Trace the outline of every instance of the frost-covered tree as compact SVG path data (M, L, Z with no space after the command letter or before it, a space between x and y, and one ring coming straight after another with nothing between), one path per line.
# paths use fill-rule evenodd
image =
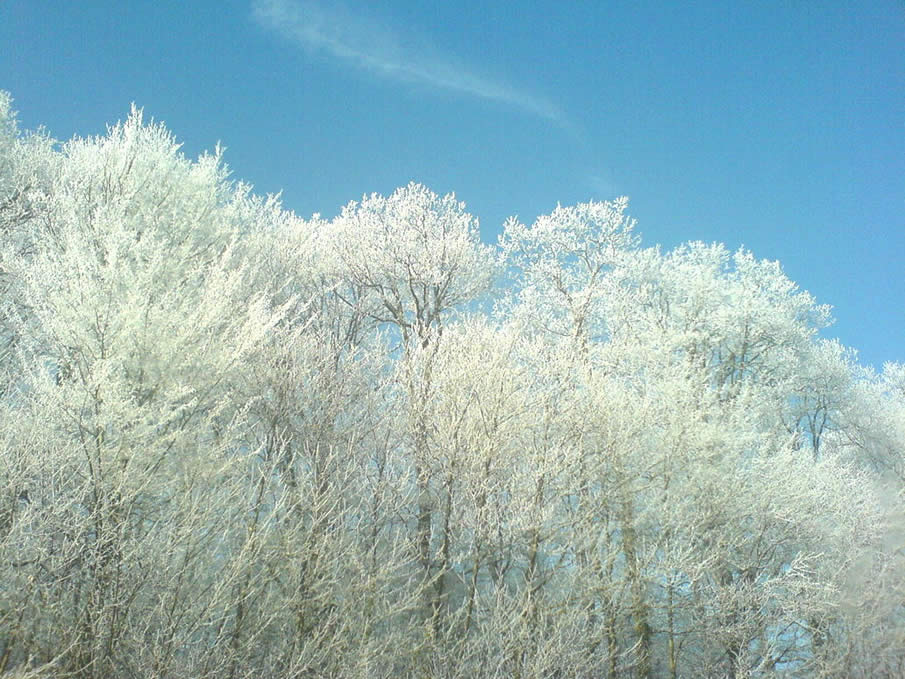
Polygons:
M605 316L601 313L605 291L601 284L607 272L638 244L638 240L633 231L636 221L625 215L629 199L622 197L612 202L589 202L570 207L558 206L551 214L539 216L530 228L513 217L505 222L499 245L511 270L514 296L519 302L514 312L526 318L534 329L555 336L569 338L583 346L593 339L601 340L606 334Z
M431 543L435 513L432 487L436 480L430 457L430 423L427 412L432 391L433 363L448 316L488 290L495 273L495 258L490 248L480 243L477 222L452 193L441 198L422 185L412 183L387 197L374 194L346 206L336 221L336 249L346 277L371 300L368 313L375 322L392 327L400 338L402 347L397 382L401 387L400 396L407 414L406 433L418 494L417 527L418 558L422 572L425 595L425 615L431 636L439 632L443 600L446 596L444 566L435 559Z
M176 649L214 624L223 604L220 586L231 565L222 550L241 525L243 447L236 430L246 415L246 405L231 397L236 369L257 356L261 341L283 316L263 295L248 290L249 265L237 246L246 223L247 189L229 184L218 155L204 156L194 163L183 158L171 136L159 125L144 125L139 110L103 137L73 140L62 147L30 253L24 258L13 243L5 243L0 261L16 304L4 316L19 338L14 350L18 369L4 403L6 411L4 470L18 497L16 521L4 543L19 556L4 563L3 620L19 616L6 646L9 657L56 663L81 676L110 676L142 662L166 662Z
M53 141L43 133L20 133L12 106L12 99L8 93L0 91L0 232L6 250L21 258L30 257L36 240L42 232L41 216L45 213L51 176L58 156L53 149ZM5 389L8 381L13 378L15 349L19 336L7 319L13 312L20 314L27 313L18 297L8 272L0 268L0 303L7 311L0 319L0 381L0 388Z
M681 674L683 656L714 674L742 675L765 671L811 672L818 647L826 642L823 622L843 603L846 580L876 542L881 515L869 478L835 455L815 462L823 432L842 425L842 413L851 380L851 364L834 345L817 340L816 332L826 324L827 311L783 276L777 264L757 261L746 251L730 256L722 247L692 244L663 255L656 250L641 251L615 269L610 281L625 292L610 309L612 341L601 349L613 371L670 406L658 409L654 439L647 435L646 463L655 467L639 478L634 495L649 549L644 576L655 637L666 641L666 665L671 675ZM631 465L637 475L646 468L641 461ZM799 450L805 437L811 453Z
M47 194L49 178L57 158L53 148L55 142L42 132L26 133L20 132L12 105L12 98L8 93L0 91L0 225L6 241L15 240L24 255L27 251L26 226L40 217Z

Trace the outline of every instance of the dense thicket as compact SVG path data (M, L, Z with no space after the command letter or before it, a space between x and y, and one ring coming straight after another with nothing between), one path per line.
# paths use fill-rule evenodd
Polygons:
M103 136L57 144L40 133L20 133L5 93L0 101L0 672L22 677L449 677L905 677L905 367L888 364L879 375L859 365L853 352L819 335L830 315L771 263L716 245L690 243L669 252L641 247L624 199L558 208L529 226L509 219L497 246L481 245L476 221L453 196L440 197L418 184L349 204L335 220L301 219L229 179L218 152L190 162L162 125L144 123L138 110Z

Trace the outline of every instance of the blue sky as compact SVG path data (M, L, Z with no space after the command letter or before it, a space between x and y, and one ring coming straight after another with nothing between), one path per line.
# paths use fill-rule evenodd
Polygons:
M627 195L645 244L669 248L688 240L720 241L781 262L790 277L833 309L837 322L829 334L858 349L865 364L905 358L905 5L901 0L736 2L440 2L436 1L332 2L317 0L68 1L0 0L0 88L11 91L22 127L44 126L57 138L103 133L106 125L125 117L133 101L170 128L192 156L222 140L235 178L251 182L260 193L282 191L285 205L303 216L335 214L343 204L373 191L386 193L415 179L442 193L454 191L481 220L483 237L493 242L505 217L515 213L527 222L561 204Z

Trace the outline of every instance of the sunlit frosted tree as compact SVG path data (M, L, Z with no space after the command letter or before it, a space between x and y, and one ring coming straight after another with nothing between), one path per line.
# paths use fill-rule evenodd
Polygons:
M433 524L437 518L432 497L437 480L430 462L430 423L427 410L433 389L433 364L447 318L488 290L495 274L495 257L490 248L480 243L477 222L451 194L441 198L425 187L412 183L387 197L375 194L346 206L336 222L337 235L336 248L347 278L364 294L372 299L369 314L373 320L396 330L402 345L397 378L407 416L406 431L418 493L417 528L418 559L422 570L426 604L425 613L432 636L439 632L445 583L442 560L438 564L432 543Z
M75 140L63 145L29 254L24 258L13 243L5 243L1 263L16 305L7 309L6 320L21 337L14 348L19 369L4 405L16 415L7 419L4 469L18 485L20 515L5 544L20 556L5 563L4 616L21 614L15 633L18 657L58 661L64 668L85 676L111 676L157 653L148 663L162 662L212 621L225 559L220 551L242 513L240 440L234 436L246 406L229 397L236 368L255 357L261 340L282 317L263 296L247 290L248 264L238 250L247 191L228 182L218 154L191 162L183 158L171 136L159 125L144 125L140 111L135 111L103 137ZM148 645L142 636L157 627L155 644Z

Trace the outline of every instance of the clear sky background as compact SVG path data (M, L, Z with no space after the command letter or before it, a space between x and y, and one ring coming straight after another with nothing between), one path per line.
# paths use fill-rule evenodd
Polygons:
M645 245L671 247L690 239L746 246L760 258L779 259L792 279L833 308L837 322L828 334L859 350L863 362L905 361L905 0L726 2L396 0L366 2L315 0L0 0L0 88L11 91L22 128L44 127L57 139L103 133L107 124L125 118L133 101L173 131L191 157L221 141L234 177L252 183L260 193L282 191L285 206L303 216L336 214L342 205L371 192L388 193L414 179L442 194L453 190L481 220L483 238L493 243L505 218L514 213L528 223L557 205L627 195Z

